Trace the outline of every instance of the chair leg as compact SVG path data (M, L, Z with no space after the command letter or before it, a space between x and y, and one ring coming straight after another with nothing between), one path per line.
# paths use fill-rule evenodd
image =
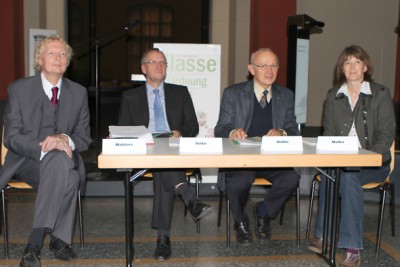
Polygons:
M300 245L300 187L298 186L296 190L296 232L297 246L299 249Z
M187 182L190 188L191 175L188 175L187 178ZM186 205L184 207L184 217L186 217L187 213L187 209L188 209Z
M84 232L83 219L82 202L82 197L81 192L82 191L78 190L78 204L79 222L79 228L80 240L80 244L81 248L84 248Z
M313 209L314 197L315 188L317 180L315 179L313 179L312 184L310 195L310 200L308 216L307 222L306 233L306 244L310 243L309 242L310 231L311 223L312 213Z
M5 259L7 259L9 258L8 247L8 237L7 218L7 214L5 200L6 202L5 195L5 189L1 190L2 211L2 225L3 233L4 251Z
M281 209L280 214L279 226L280 225L284 224L283 223L283 215L284 217L286 203L285 202Z
M228 198L226 195L226 236L227 240L226 241L228 251L230 248L230 203Z
M390 202L391 208L390 206L391 220L391 225L392 237L395 237L395 188L393 183L391 183L390 186Z
M195 170L193 174L195 178L195 186L196 198L199 198L199 181L202 180L200 171ZM196 226L197 236L200 236L200 220L197 220L196 222ZM188 175L187 178L188 185L190 186L191 176L192 175ZM186 205L185 204L184 211L184 216L188 215L187 214L187 209L188 209Z
M218 210L218 214L217 227L220 227L221 223L222 209L222 204L224 196L224 193L221 191L220 190L219 201Z
M196 185L196 198L199 198L199 174L197 174L195 175ZM196 222L197 236L200 236L200 220L197 220Z
M379 254L381 239L381 235L383 220L385 206L386 194L386 192L387 188L385 184L381 189L382 190L381 195L381 206L379 214L378 228L377 233L377 238L375 252L375 257L378 258Z

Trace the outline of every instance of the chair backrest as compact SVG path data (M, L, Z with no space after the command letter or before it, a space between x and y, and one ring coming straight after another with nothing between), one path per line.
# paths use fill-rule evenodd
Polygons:
M395 142L393 142L391 148L390 147L391 156L390 171L388 177L382 182L374 182L363 185L363 189L368 189L375 188L383 184L384 183L390 183L390 178L392 171L393 173L395 162Z
M4 127L3 125L2 132L2 136L0 156L1 156L0 163L2 167L5 161L5 158L8 151L8 150L4 145Z
M391 155L390 171L390 173L392 173L393 169L394 171L395 159L395 142L394 140L390 149Z
M256 178L254 182L253 181L253 185L266 185L270 186L273 184L270 181L264 178Z
M394 140L390 149L391 155L390 171L388 176L385 181L386 182L390 182L390 176L394 169L395 161L395 142Z

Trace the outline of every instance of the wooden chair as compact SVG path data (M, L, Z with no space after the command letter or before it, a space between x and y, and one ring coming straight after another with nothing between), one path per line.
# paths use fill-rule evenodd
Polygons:
M297 245L299 248L300 242L300 190L299 185L296 190L296 235ZM229 206L230 206L228 198L226 197L226 238L227 249L230 249L230 210ZM253 185L260 186L265 186L269 187L273 185L272 184L271 182L264 178L256 178L253 184ZM222 207L222 203L224 196L224 192L220 191L219 201L218 218L218 227L220 227L221 223ZM280 223L278 224L282 225L285 206L283 206L280 213Z
M12 179L10 180L5 188L1 190L1 194L2 220L1 224L3 233L4 250L5 258L7 259L9 258L8 245L8 221L6 201L7 199L6 195L6 191L11 189L32 190L37 189L32 187L27 183ZM81 193L79 189L77 194L78 200L77 207L78 205L79 223L80 245L82 249L84 245L83 217ZM4 138L4 128L2 134L1 151L0 160L1 166L3 166L8 149L5 147L3 142Z
M392 158L390 165L390 172L388 176L385 180L381 182L369 183L364 185L363 188L365 190L378 190L381 192L379 216L377 232L375 252L375 257L378 258L379 254L381 239L382 226L387 194L389 191L390 204L391 226L391 230L393 238L395 235L395 198L394 185L390 178L390 176L394 168L395 158L395 144L394 141L390 149ZM316 184L320 182L321 178L320 174L316 174L312 182L310 194L310 202L307 222L306 233L306 245L309 241L310 229L312 214L314 198L316 189Z

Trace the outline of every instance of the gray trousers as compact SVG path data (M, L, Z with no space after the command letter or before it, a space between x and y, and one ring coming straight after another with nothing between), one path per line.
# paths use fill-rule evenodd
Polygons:
M26 159L22 166L15 175L17 179L25 182L37 189L35 208L35 212L33 224L33 228L47 228L53 236L62 240L68 244L71 244L74 230L77 200L77 194L80 181L77 169L77 156L74 152L74 159L70 159L65 152L54 150L45 155L41 161Z

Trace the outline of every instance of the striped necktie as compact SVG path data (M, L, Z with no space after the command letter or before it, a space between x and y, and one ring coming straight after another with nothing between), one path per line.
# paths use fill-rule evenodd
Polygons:
M266 106L268 91L269 90L264 90L263 93L262 97L261 97L259 102L262 108L265 108Z

